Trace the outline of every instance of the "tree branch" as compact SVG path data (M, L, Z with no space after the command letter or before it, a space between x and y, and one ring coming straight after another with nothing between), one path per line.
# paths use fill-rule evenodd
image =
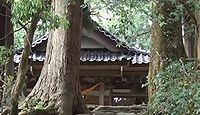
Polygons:
M7 38L7 37L15 32L19 31L24 28L20 28L14 31L11 30L9 33L4 36L5 37L0 38L0 41Z
M186 10L189 14L191 18L194 22L194 24L197 24L197 19L196 21L195 15L191 10L187 3L184 2L186 1L178 0L177 1L184 6Z
M11 13L11 10L7 5L5 2L6 1L1 0L0 2L2 6L9 10ZM10 3L11 2L7 3L10 4Z
M0 14L1 16L11 18L13 16L6 15L0 12Z
M150 33L150 31L145 31L147 32L144 32L140 34L135 35L138 37L149 33Z
M29 29L25 26L30 22L28 22L25 24L24 24L19 20L18 19L18 23L24 30L25 28L26 33L28 30Z

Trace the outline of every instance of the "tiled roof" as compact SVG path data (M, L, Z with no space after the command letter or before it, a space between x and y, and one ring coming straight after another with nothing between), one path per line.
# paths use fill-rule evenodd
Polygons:
M96 29L96 31L100 32L101 33L108 38L116 43L116 45L119 44L120 40L119 42L119 39L118 39L113 35L109 32L105 30L105 29L100 26L99 25ZM32 43L32 48L33 48L37 46L43 42L48 40L49 34L50 33L46 32L45 35L44 35ZM134 47L130 48L125 45L121 44L123 45L120 45L130 51L134 51L142 53L150 53L144 50L140 49Z
M106 50L82 50L81 53L80 61L84 62L88 61L92 62L93 61L120 61L123 59L125 59L132 62L132 64L146 64L150 62L150 54L143 50L142 50L135 48L129 48L125 45L121 47L123 47L126 48L128 52L113 52ZM96 30L108 38L112 41L117 44L119 43L119 40L117 38L107 31L100 26L98 26ZM33 52L33 54L29 56L29 60L30 59L33 61L38 61L43 62L45 59L45 53L43 52ZM32 48L34 48L44 42L47 42L49 35L48 31L46 34L38 39L32 43ZM20 48L15 54L14 57L14 61L15 63L19 63L21 57L21 53L23 49L24 48Z
M47 41L49 36L49 32L46 32L44 35L32 43L32 48L33 48L45 41Z
M105 61L103 62L110 61L122 61L120 60L124 59L128 61L131 61L132 64L145 64L149 63L150 59L150 55L148 54L133 52L131 51L127 53L117 52L113 52L101 50L93 50L95 51L87 50L82 50L81 53L80 61L84 62L89 61L89 62L98 61ZM33 60L31 61L36 61L43 62L45 59L45 53L43 52L34 52L33 54L29 56L29 59ZM21 54L20 55L19 53L14 55L14 61L15 63L19 63L20 62Z

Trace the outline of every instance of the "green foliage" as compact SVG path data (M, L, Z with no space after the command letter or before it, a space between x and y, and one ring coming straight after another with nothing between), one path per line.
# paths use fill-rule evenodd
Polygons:
M6 76L5 78L5 73L4 68L8 61L11 54L13 50L12 48L10 49L7 48L3 46L0 46L0 80L3 84L2 86L3 90L0 91L0 94L3 94L3 97L1 101L1 104L8 104L9 102L10 93L13 83L13 81L14 77L12 76ZM3 78L4 76L4 80Z
M67 28L68 22L65 17L59 16L50 11L53 9L49 0L10 0L10 2L12 5L12 21L14 26L14 30L18 30L14 33L15 41L15 48L17 48L23 46L24 36L25 38L26 32L27 30L24 28L29 28L32 18L38 14L40 19L38 22L36 31L34 34L34 39L39 37L40 36L46 31L60 27ZM41 35L36 35L37 33Z
M50 12L51 8L51 3L46 0L15 0L12 4L12 13L13 17L12 20L14 24L19 24L21 26L20 22L21 23L25 26L29 26L28 25L33 17L37 14L39 13L40 15L40 22L42 23L38 24L39 29L40 28L47 28L51 29L60 27L61 26L66 27L67 23L68 24L67 20L63 17L56 15Z
M14 4L13 2L12 7L13 20L14 22L18 22L19 20L23 22L25 22L30 21L30 20L34 15L40 11L40 12L48 8L48 5L47 7L44 0L14 0Z
M155 92L152 99L152 103L149 106L149 110L153 113L157 115L157 114L168 115L196 115L200 114L200 71L198 70L194 70L195 66L193 62L187 62L178 61L171 63L165 70L160 72L155 78L153 83L156 87Z
M45 114L43 113L47 114L49 111L49 113L54 112L55 108L54 109L55 105L54 101L50 100L52 101L41 101L41 99L37 98L31 98L31 99L27 101L27 102L23 104L22 109L22 111L18 114L22 115L26 115L27 113L31 113L29 114L33 113L36 114L34 113L38 114L36 113L40 114L39 113Z
M35 99L31 99L25 103L24 102L23 108L30 109L32 109L36 107L37 108L43 108L47 106L48 104L49 103L42 102L41 99L37 98L33 98Z
M3 94L3 97L1 101L1 104L4 105L9 105L10 103L11 95L11 91L14 84L14 80L15 82L14 77L15 76L8 76L4 77L4 79L0 78L0 79L3 83L3 86L2 84L3 92L2 90Z
M152 3L148 0L122 0L118 1L114 0L109 1L105 0L95 0L91 2L91 9L93 16L94 14L93 18L105 28L118 37L120 41L120 45L126 45L130 47L140 47L147 50L150 48L150 16L151 12L150 8Z
M24 38L26 34L25 30L21 29L23 30L18 31L14 33L14 43L15 49L21 48L22 47L24 42ZM14 26L14 28L15 28L15 27Z
M3 46L0 46L0 67L6 64L12 52L12 49L9 49Z

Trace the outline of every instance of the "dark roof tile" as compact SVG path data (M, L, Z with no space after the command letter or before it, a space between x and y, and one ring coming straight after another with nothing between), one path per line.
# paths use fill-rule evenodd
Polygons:
M89 61L89 62L98 61L105 61L103 62L112 61L122 61L122 59L126 59L127 61L131 61L133 65L134 64L146 64L150 62L150 55L148 54L144 54L142 53L138 54L134 52L125 53L119 52L102 51L89 51L91 50L83 51L82 49L81 54L80 61L84 62ZM37 61L41 62L45 60L45 53L43 52L36 52L29 56L29 58L33 61ZM19 63L20 62L21 54L15 54L14 57L14 61L15 63Z

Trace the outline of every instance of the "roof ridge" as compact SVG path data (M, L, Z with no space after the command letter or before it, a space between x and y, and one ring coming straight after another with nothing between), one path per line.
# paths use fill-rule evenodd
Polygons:
M96 30L103 34L111 40L115 42L117 44L121 43L120 42L120 40L115 36L111 33L106 30L101 26L98 24L97 25ZM34 48L40 44L44 41L48 40L50 32L49 34L48 30L46 33L45 31L45 34L33 42L31 47ZM130 48L126 45L122 44L121 46L124 48L125 48L130 51L134 51L140 53L146 54L150 54L150 52L145 50L139 49L135 47Z
M113 41L117 44L121 43L120 42L120 40L111 33L106 30L98 24L97 30L105 35L105 36L111 38L109 39ZM121 46L129 50L130 51L135 51L139 53L145 53L150 54L150 52L149 52L145 50L144 50L134 47L129 48L127 45L122 44Z

